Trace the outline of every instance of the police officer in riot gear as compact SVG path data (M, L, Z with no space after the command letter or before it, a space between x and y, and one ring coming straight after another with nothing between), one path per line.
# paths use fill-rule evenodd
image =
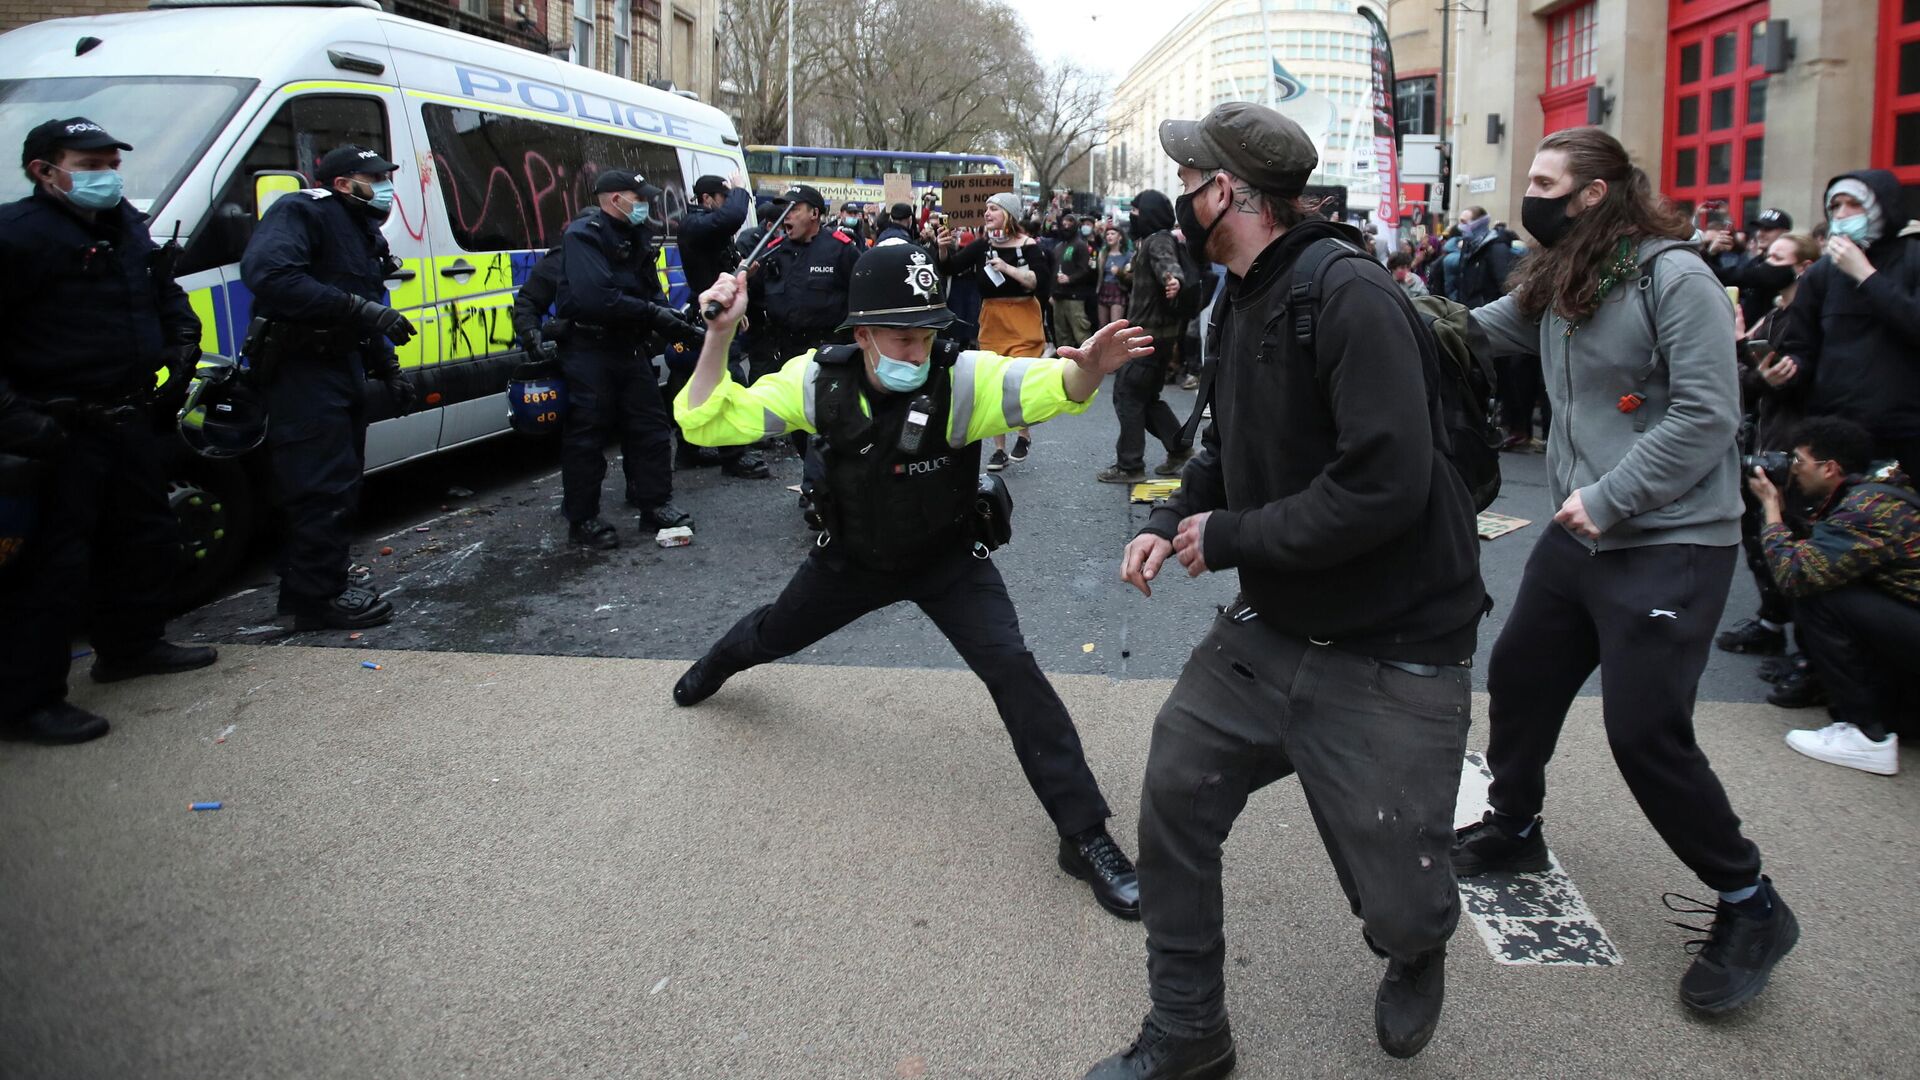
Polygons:
M605 443L614 432L620 436L628 503L639 510L642 531L692 525L692 518L672 504L670 422L651 361L653 335L697 346L704 333L667 306L646 224L661 190L630 171L609 170L599 173L593 189L599 211L578 218L567 228L561 248L563 272L555 314L571 323L559 353L569 395L562 436L563 509L571 542L603 550L619 546L616 527L600 518L600 488L606 472Z
M380 229L391 208L394 165L374 150L346 144L323 155L314 175L318 186L279 198L263 216L241 260L242 277L255 296L255 320L246 348L256 376L266 387L271 413L267 440L275 482L287 515L288 535L279 562L279 613L293 616L295 630L366 628L390 621L393 607L369 586L349 582L350 519L359 504L368 420L412 413L418 393L400 368L393 346L406 344L416 333L408 318L387 305L386 275L399 268ZM380 384L370 397L368 382Z
M29 196L0 208L0 315L10 332L0 339L0 447L31 462L28 501L37 524L0 574L0 735L52 743L85 741L108 733L109 721L66 701L73 640L84 633L95 648L91 677L100 682L205 667L216 660L213 648L176 646L162 640L168 584L179 569L177 526L168 502L165 440L199 354L200 325L171 272L171 250L154 245L143 215L122 197L121 152L133 149L84 117L44 122L27 132L21 166L36 187Z
M743 176L737 172L728 180L712 174L699 177L692 186L694 201L678 224L678 244L687 286L692 296L703 294L721 274L731 272L742 257L733 243L752 207ZM738 478L761 479L770 477L770 470L757 453L736 447L716 451L711 448L693 446L682 438L675 454L675 467L718 465L724 474ZM670 364L664 393L668 404L691 375L691 365ZM740 348L736 344L730 362L738 366L741 361Z
M843 327L853 328L856 344L807 352L746 388L733 381L724 364L728 341L746 306L744 276L722 277L703 299L721 303L692 379L674 407L688 437L708 444L738 444L790 430L819 432L824 476L817 492L827 531L777 600L744 617L678 680L673 697L683 707L705 700L738 672L794 653L865 614L906 600L918 604L987 684L1029 782L1060 834L1059 866L1090 884L1098 903L1117 917L1139 918L1134 868L1103 827L1109 813L1068 713L1025 645L1007 589L976 529L982 439L1063 413L1083 413L1105 374L1152 349L1144 332L1118 321L1058 358L1010 358L936 342L935 331L951 321L934 263L922 247L890 243L859 257Z

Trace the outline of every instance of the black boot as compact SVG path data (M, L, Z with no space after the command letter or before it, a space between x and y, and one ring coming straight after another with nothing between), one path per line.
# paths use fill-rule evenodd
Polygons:
M676 704L683 707L693 706L713 695L736 672L727 668L709 653L693 664L676 683L672 693Z
M1782 630L1770 629L1760 623L1758 618L1746 620L1718 635L1715 640L1717 647L1724 651L1736 653L1776 656L1785 652L1786 636Z
M1140 918L1138 881L1134 866L1102 826L1070 838L1062 837L1059 848L1058 864L1063 871L1088 883L1096 900L1102 908L1121 919L1136 920Z
M1487 872L1510 873L1528 873L1543 872L1549 868L1550 858L1543 834L1543 825L1537 817L1528 836L1520 837L1499 821L1490 809L1484 814L1481 822L1456 830L1451 859L1456 877L1473 877Z
M1388 969L1376 995L1376 1033L1382 1049L1395 1058L1411 1058L1422 1050L1435 1032L1443 1005L1445 949L1435 949L1410 962L1390 959Z
M1236 1065L1236 1052L1229 1024L1225 1023L1216 1031L1197 1038L1178 1036L1164 1030L1149 1016L1143 1023L1142 1030L1128 1049L1096 1064L1085 1075L1085 1080L1217 1080L1230 1074Z
M690 527L694 524L691 515L677 508L670 501L653 506L640 508L638 515L642 529L660 529L680 527Z
M770 468L758 454L748 450L735 458L721 463L721 471L724 475L735 478L752 479L764 479L770 477Z
M718 450L711 447L697 446L682 442L675 453L674 468L680 470L718 466L722 464Z
M116 657L98 653L90 671L91 678L96 682L109 683L145 675L178 673L212 665L217 660L217 652L211 647L188 647L161 641L137 655Z
M291 604L295 631L330 629L358 630L383 625L393 618L392 604L371 590L351 586L334 597L314 600L295 598Z
M570 543L600 550L609 550L619 547L618 531L613 525L597 517L570 523L568 537Z
M1800 932L1796 917L1773 887L1771 879L1763 876L1756 896L1738 905L1720 899L1712 908L1692 898L1670 893L1662 899L1669 909L1682 914L1713 914L1713 924L1705 928L1674 923L1683 929L1707 933L1708 937L1688 943L1700 948L1681 981L1680 994L1684 1004L1703 1014L1718 1015L1730 1012L1757 996L1766 986L1774 966L1796 945ZM1675 906L1676 899L1694 904L1689 908Z
M110 724L106 719L62 700L32 711L4 729L4 738L52 745L78 743L98 738L110 732Z
M1768 703L1780 708L1793 709L1814 707L1828 703L1828 695L1818 675L1809 667L1797 667L1775 684L1775 688L1766 698Z

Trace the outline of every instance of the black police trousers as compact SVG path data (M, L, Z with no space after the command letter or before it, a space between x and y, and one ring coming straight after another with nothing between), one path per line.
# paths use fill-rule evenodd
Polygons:
M1863 581L1790 600L1798 642L1831 698L1829 712L1834 720L1853 724L1869 737L1878 740L1890 733L1919 734L1910 724L1915 714L1913 665L1920 652L1920 607L1888 594Z
M283 596L300 601L323 602L347 588L352 521L358 507L365 465L366 415L366 380L359 355L351 352L339 356L290 358L280 365L268 390L270 416L267 441L276 489L286 521L287 534L277 566Z
M991 560L974 558L962 548L911 574L886 574L860 569L819 551L804 562L776 601L745 616L714 645L708 656L732 674L791 655L866 614L902 602L915 602L955 647L970 669L985 683L1003 721L1028 782L1062 836L1071 836L1100 825L1111 814L1085 759L1080 739L1063 702L1040 670L1021 633L1016 612L1001 575Z
M1526 821L1541 812L1546 794L1545 771L1574 698L1597 666L1602 676L1603 724L1616 763L1630 791L1660 837L1706 885L1718 891L1736 891L1757 883L1762 862L1695 736L1692 715L1699 682L1725 603L1737 556L1734 547L1662 544L1598 552L1557 525L1547 525L1532 551L1505 625L1493 649L1488 669L1490 802L1495 812Z
M611 339L571 341L561 346L560 359L568 393L562 440L563 515L572 524L599 517L601 486L607 471L605 444L616 432L620 439L627 502L645 510L667 503L672 496L671 417L664 406L655 369L640 344Z
M1237 604L1218 617L1189 658L1154 724L1141 801L1138 868L1154 1020L1169 1030L1192 1038L1213 1031L1226 1020L1222 848L1252 792L1295 774L1341 888L1374 945L1402 961L1444 947L1457 925L1460 904L1450 859L1456 799L1470 718L1470 671L1463 665L1438 666L1419 673L1279 632Z
M100 657L137 657L160 640L164 627L168 585L181 566L176 522L167 497L166 444L144 415L125 425L107 426L77 421L68 425L68 445L44 485L37 532L29 538L17 562L0 570L0 720L11 721L66 698L72 640L86 634Z

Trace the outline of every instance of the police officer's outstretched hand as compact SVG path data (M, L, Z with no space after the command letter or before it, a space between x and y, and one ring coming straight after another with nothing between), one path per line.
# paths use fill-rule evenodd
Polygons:
M707 310L710 302L718 304L721 310L719 314L708 321L711 331L725 333L733 330L745 315L748 305L748 288L745 273L721 274L711 287L700 295L699 304L702 311Z
M415 326L397 310L348 294L345 312L348 317L371 331L381 334L397 345L404 345L416 334Z
M1058 355L1072 361L1083 369L1096 371L1103 375L1116 371L1129 360L1151 355L1153 351L1153 338L1144 328L1132 325L1122 318L1103 326L1079 346L1061 346L1056 350Z

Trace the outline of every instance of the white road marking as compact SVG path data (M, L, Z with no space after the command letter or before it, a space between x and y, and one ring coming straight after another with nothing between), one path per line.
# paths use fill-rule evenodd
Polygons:
M1620 966L1624 960L1559 862L1550 852L1550 869L1536 874L1492 874L1458 880L1463 906L1495 961L1508 965ZM1456 826L1478 822L1489 807L1487 793L1492 777L1479 752L1468 752L1463 763L1455 814Z

